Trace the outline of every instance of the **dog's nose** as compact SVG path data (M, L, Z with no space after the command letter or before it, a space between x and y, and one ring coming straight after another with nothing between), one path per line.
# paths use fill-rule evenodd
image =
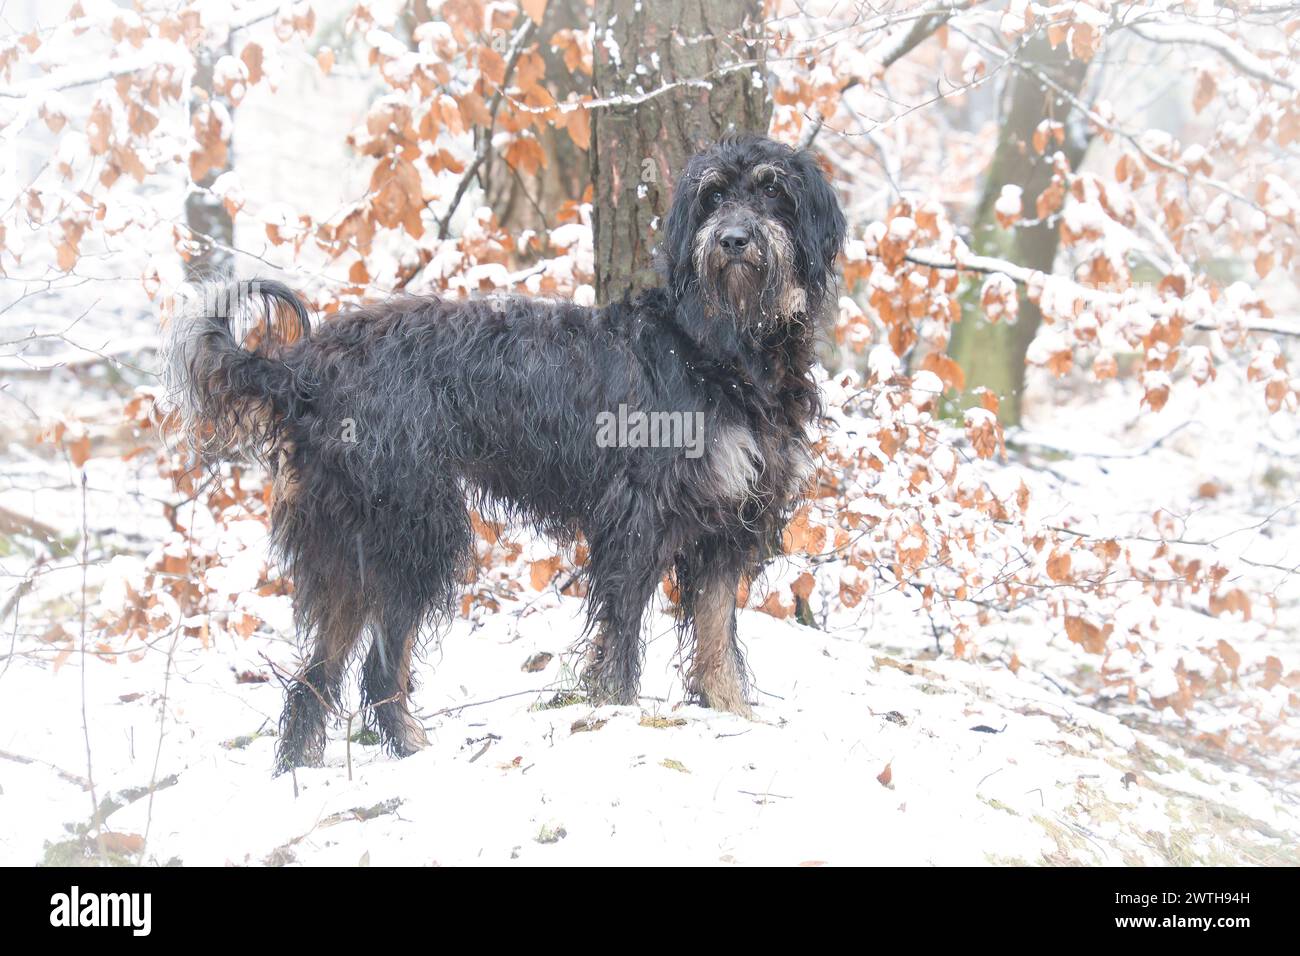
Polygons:
M739 227L730 227L722 230L718 237L719 243L726 252L732 255L739 255L744 251L750 240L747 230Z

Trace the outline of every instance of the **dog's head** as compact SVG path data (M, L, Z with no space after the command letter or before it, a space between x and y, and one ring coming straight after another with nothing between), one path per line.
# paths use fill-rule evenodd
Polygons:
M740 329L756 333L801 316L817 316L834 284L834 263L843 243L846 225L839 203L813 156L760 136L728 139L693 157L678 181L665 227L664 260L669 286L679 299L695 292L708 312L731 318Z

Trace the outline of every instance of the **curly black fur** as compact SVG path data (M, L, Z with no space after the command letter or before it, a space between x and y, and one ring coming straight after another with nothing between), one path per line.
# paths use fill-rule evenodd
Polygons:
M812 373L815 323L834 297L834 264L846 230L843 215L813 156L759 137L729 139L694 157L680 178L664 229L663 286L601 309L513 296L459 301L411 296L345 314L310 331L298 297L278 283L258 282L256 290L304 333L293 341L270 335L253 348L242 348L220 310L198 309L174 323L167 374L196 434L218 452L251 451L277 471L272 541L294 583L297 622L311 655L287 694L277 769L321 760L326 720L363 631L373 635L361 675L374 726L394 753L407 753L424 744L423 730L408 709L415 635L451 612L472 548L469 507L482 507L561 538L586 536L590 652L582 679L595 700L633 704L639 687L642 617L665 570L675 569L686 641L692 647L689 688L703 704L747 714L743 664L735 633L735 588L784 525L812 468L804 430L820 409ZM702 415L703 448L600 447L597 418L620 408Z

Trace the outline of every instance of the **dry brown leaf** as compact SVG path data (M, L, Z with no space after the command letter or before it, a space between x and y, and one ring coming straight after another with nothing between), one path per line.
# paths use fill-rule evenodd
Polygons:
M240 58L248 70L248 85L254 85L260 82L263 76L263 49L258 43L250 42L245 45L241 53Z
M558 555L548 558L531 562L529 566L530 582L533 589L540 591L546 588L554 578L562 564L562 560Z
M1049 578L1059 583L1069 579L1071 568L1071 558L1068 552L1060 552L1054 551L1046 563L1046 568Z
M1217 85L1213 75L1205 70L1201 70L1197 76L1193 100L1193 106L1196 113L1200 113L1214 98L1217 92Z

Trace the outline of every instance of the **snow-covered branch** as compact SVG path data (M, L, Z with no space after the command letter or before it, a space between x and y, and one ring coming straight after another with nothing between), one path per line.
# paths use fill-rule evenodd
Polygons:
M1256 79L1292 90L1300 88L1295 83L1271 70L1266 63L1224 32L1209 26L1185 22L1159 22L1144 21L1131 25L1129 29L1144 40L1164 44L1186 44L1206 47L1216 52L1241 72Z
M1139 135L1118 125L1100 114L1091 106L1037 67L1013 55L1010 60L1016 68L1028 73L1044 85L1069 102L1094 125L1124 139L1150 163L1190 180L1199 182L1240 202L1267 216L1269 212L1252 198L1220 179L1193 170L1184 165L1162 156L1148 147ZM962 35L988 52L999 54L1004 52L971 33L957 30ZM1296 228L1294 224L1288 223L1292 230Z
M1106 308L1121 308L1135 305L1154 317L1167 317L1176 311L1177 302L1153 300L1131 293L1122 293L1092 288L1062 276L1049 275L1000 258L970 254L947 258L924 250L912 250L905 255L905 261L932 269L989 275L1005 275L1021 286L1029 287L1051 282L1058 291L1086 304ZM1282 321L1257 320L1243 326L1247 331L1300 338L1300 326ZM1221 331L1217 326L1206 322L1196 322L1191 326L1200 331Z
M966 2L954 2L937 5L919 14L908 31L886 46L880 57L880 69L882 73L940 30L957 13L976 5L974 0L966 0ZM799 148L808 148L824 126L826 119L820 109L814 108L798 142ZM854 76L840 87L841 95L858 84L860 80Z

